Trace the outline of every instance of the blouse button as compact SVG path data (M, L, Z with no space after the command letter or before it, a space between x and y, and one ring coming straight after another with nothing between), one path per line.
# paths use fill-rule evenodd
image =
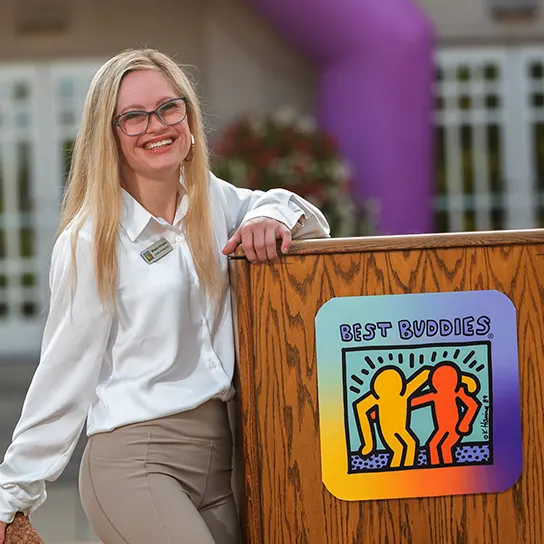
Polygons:
M180 243L182 240L182 236L178 235L177 235L175 239L177 243Z

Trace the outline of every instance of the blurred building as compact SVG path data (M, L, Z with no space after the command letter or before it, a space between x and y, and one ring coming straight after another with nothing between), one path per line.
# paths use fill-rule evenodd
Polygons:
M105 60L124 48L138 45L156 47L189 66L198 84L213 135L237 115L250 111L269 111L287 103L304 113L313 111L317 75L312 63L298 52L247 2L239 0L156 0L152 5L140 0L6 0L0 3L0 359L36 357L39 349L48 295L47 271L71 144L74 138L82 105L92 74ZM544 0L417 0L434 24L437 42L435 98L436 152L436 196L432 203L421 202L421 214L433 206L436 231L455 231L535 227L544 221Z

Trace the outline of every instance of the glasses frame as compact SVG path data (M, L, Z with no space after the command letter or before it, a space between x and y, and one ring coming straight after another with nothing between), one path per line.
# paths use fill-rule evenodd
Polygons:
M146 133L149 127L151 116L154 115L166 126L174 126L184 121L187 117L188 104L187 97L179 97L173 98L159 105L156 109L151 111L139 110L133 110L125 112L114 117L112 121L113 125L117 125L123 133L129 137L135 137ZM180 101L184 101L186 109L184 117L181 120L174 123L168 123L159 115L159 110L169 103ZM143 114L147 115L147 121L144 130L136 134L129 134L121 127L120 121L124 117L135 114Z

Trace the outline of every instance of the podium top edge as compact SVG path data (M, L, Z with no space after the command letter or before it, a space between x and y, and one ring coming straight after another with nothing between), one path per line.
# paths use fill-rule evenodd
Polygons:
M455 233L438 233L407 235L395 235L360 237L294 240L289 251L289 255L302 255L352 253L361 253L379 251L400 251L449 248L540 244L544 244L544 229L528 229L524 230L510 230ZM237 259L244 259L245 255L241 245L230 258Z

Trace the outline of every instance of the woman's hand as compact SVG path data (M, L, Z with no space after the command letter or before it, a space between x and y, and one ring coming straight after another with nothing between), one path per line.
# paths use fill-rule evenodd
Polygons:
M0 521L0 544L4 544L5 540L6 531L7 525L5 522Z
M265 217L260 217L244 222L229 240L223 250L224 255L228 255L234 252L237 247L241 244L247 258L251 263L268 262L274 262L278 257L277 253L276 240L282 239L281 252L286 254L291 244L292 239L291 232L284 224L277 220Z

